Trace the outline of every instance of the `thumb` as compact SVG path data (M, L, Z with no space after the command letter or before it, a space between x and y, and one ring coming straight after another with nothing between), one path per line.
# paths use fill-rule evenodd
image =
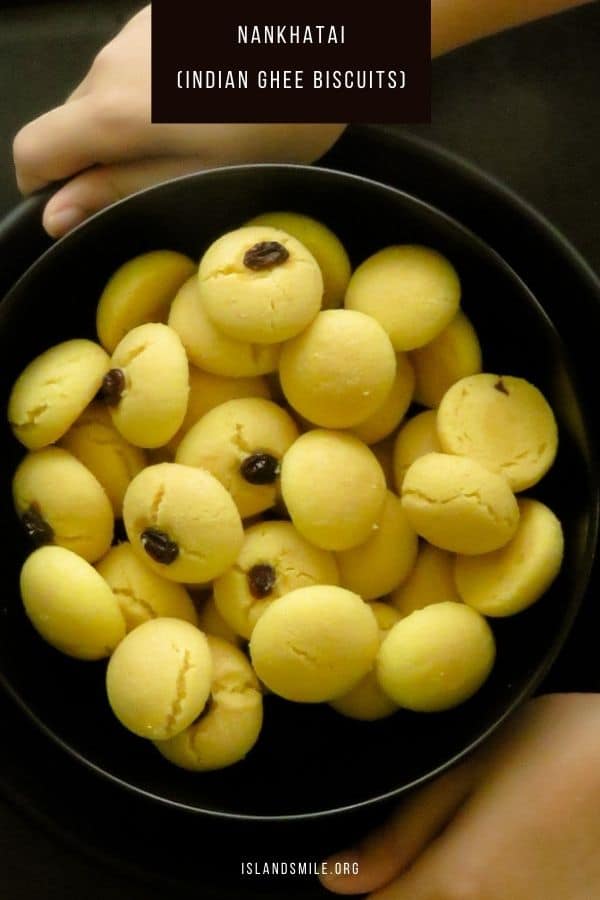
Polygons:
M476 780L475 765L468 760L409 796L388 820L367 836L358 846L339 853L324 862L321 883L331 891L342 894L358 894L373 891L386 885L402 871L409 866L451 818L470 792Z
M139 190L178 176L201 170L203 166L199 157L170 157L149 159L134 162L93 167L74 177L56 192L46 205L43 215L43 226L51 237L56 238L63 236L94 213Z

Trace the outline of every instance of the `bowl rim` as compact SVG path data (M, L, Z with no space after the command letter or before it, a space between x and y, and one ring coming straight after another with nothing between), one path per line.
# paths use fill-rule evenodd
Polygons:
M579 611L590 581L596 555L600 518L600 476L596 444L584 419L585 434L590 461L588 476L593 486L590 497L589 520L585 541L584 564L579 568L568 615L564 618L543 659L505 709L483 732L439 766L401 786L352 803L300 813L256 814L206 808L167 797L131 783L95 763L61 737L30 708L0 669L0 684L40 731L87 769L125 790L154 803L187 813L228 821L273 823L284 822L303 822L358 812L397 798L433 780L460 762L489 738L522 703L531 696L547 675L563 647ZM31 263L0 300L0 306L12 301L13 294L20 290L55 251L101 218L117 214L120 207L139 197L160 192L176 183L194 182L217 175L239 172L272 170L301 172L309 177L314 173L367 185L399 196L443 219L477 245L482 246L518 282L563 349L564 362L570 378L575 385L579 383L570 361L570 357L552 320L528 285L499 251L453 215L414 194L368 176L325 166L284 163L251 163L211 168L179 176L142 189L95 213L70 232L54 242ZM600 301L600 280L582 256L550 221L499 180L447 150L411 135L409 144L435 154L462 170L472 179L485 182L527 216L562 248L590 282ZM21 208L24 214L45 201L52 191L45 191L22 202L0 222L0 236L18 220Z

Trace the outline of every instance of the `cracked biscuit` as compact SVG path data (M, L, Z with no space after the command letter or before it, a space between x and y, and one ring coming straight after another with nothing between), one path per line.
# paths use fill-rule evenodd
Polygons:
M402 488L402 505L412 526L420 536L441 549L471 555L491 552L506 544L513 536L518 526L519 512L517 502L506 480L471 458L441 453L429 453L417 459L406 472Z
M296 589L275 600L257 621L250 640L250 651L252 663L259 678L270 690L286 699L298 702L319 702L330 701L348 692L370 669L377 653L379 642L377 621L371 608L358 595L340 587L319 585Z
M472 457L490 469L504 476L514 491L519 492L536 484L550 468L556 456L558 441L557 424L552 410L542 394L535 386L522 378L483 373L461 379L448 390L439 406L437 417L438 436L444 452Z
M281 459L298 436L298 428L289 414L275 403L258 397L247 397L228 401L210 411L191 428L181 442L176 453L176 462L189 466L200 467L212 473L230 493L243 519L273 507L277 499Z
M216 327L230 337L251 343L274 344L290 339L301 332L312 320L320 310L323 291L323 279L318 264L310 252L295 238L281 230L267 227L254 226L241 228L223 235L210 246L201 259L198 274L200 300L207 314Z
M110 367L109 357L99 344L83 339L74 339L59 344L49 349L33 360L23 371L12 388L8 406L8 418L15 437L30 450L40 449L60 439L91 401L101 386L103 378Z
M113 712L124 726L138 736L153 740L165 740L184 730L202 711L209 696L212 673L212 661L207 638L197 627L180 619L159 618L144 623L129 633L121 642L110 659L106 674L106 686L108 699Z
M245 655L237 648L222 639L208 635L208 642L211 652L213 671L208 701L198 720L189 725L187 729L169 740L156 742L156 747L165 758L176 765L192 771L209 771L227 767L244 758L258 740L263 720L263 702L259 683Z
M243 540L243 530L239 514L231 497L218 480L206 470L173 463L162 463L146 468L132 480L126 493L123 506L123 518L128 537L134 550L146 565L162 576L171 580L191 584L204 584L221 574L234 563Z
M225 621L242 637L249 639L256 622L273 601L294 589L316 584L339 585L339 573L333 554L313 546L301 536L290 522L274 521L255 524L246 531L244 542L235 565L214 582L214 595L216 606Z

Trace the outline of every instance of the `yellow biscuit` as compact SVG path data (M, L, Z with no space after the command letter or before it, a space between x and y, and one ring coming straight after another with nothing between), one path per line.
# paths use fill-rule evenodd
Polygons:
M344 296L351 274L351 267L349 258L341 242L333 232L322 223L306 215L290 212L272 212L259 215L245 224L249 226L267 226L277 228L290 234L302 243L316 259L323 277L323 289L322 308L326 309L340 307L343 303Z
M415 564L407 579L390 594L390 602L403 618L417 609L421 609L431 604L442 602L461 602L461 598L457 590L454 579L454 555L425 542L420 547Z
M178 618L198 625L198 619L193 602L183 586L158 575L147 566L134 551L127 541L113 547L96 565L97 570L111 588L118 602L125 620L128 632L149 620L161 617Z
M202 715L183 732L167 741L156 742L156 747L165 758L176 765L192 771L207 771L224 768L237 762L246 756L258 739L262 725L263 711L262 697L258 681L247 659L239 649L216 637L209 636L208 640L212 657L213 671L209 698Z
M33 450L41 448L59 440L95 396L110 365L109 357L99 345L85 339L73 339L57 345L44 352L30 363L15 382L10 395L8 407L8 420L17 439L29 449Z
M533 499L519 500L520 516L519 527L511 541L500 550L480 556L473 557L457 556L455 566L455 580L459 594L466 603L486 616L499 617L512 615L526 609L545 593L559 572L564 552L564 542L562 530L559 520L547 506Z
M418 546L417 535L409 523L399 498L389 490L376 529L366 542L355 548L338 553L336 557L340 572L340 582L342 586L358 594L365 600L373 600L389 593L408 576L415 562Z
M366 541L373 533L381 514L386 495L385 477L376 457L362 442L350 434L315 429L300 436L290 448L284 457L281 470L281 486L282 496L295 527L308 541L325 550L348 550Z
M383 403L371 416L352 429L353 433L367 444L372 445L382 440L391 434L400 424L410 405L413 398L415 379L414 371L406 355L399 352L396 356L396 375L392 387Z
M273 521L255 524L246 531L244 543L234 566L214 582L214 595L217 608L226 622L240 635L249 640L256 622L273 601L294 589L316 584L339 585L339 575L334 555L313 546L301 536L290 522Z
M188 364L184 349L176 333L165 324L149 323L137 327L128 333L115 350L111 359L111 370L103 382L103 399L108 405L115 426L125 439L136 446L148 448L160 447L171 439L182 425L187 407L189 389L188 378Z
M30 555L23 566L20 579L20 589L26 613L34 627L47 642L65 654L79 659L96 660L109 656L125 635L125 622L116 598L108 585L87 561L64 547L49 546L40 548Z
M420 536L442 549L470 555L491 552L506 544L513 536L518 526L519 514L517 502L505 478L488 470L474 459L446 454L430 453L417 459L406 472L402 489L402 504L410 523Z
M289 415L275 403L261 398L252 397L231 400L208 412L189 430L177 449L176 462L188 466L201 467L212 473L231 494L243 518L255 515L273 506L277 497L280 464L282 457L298 436L297 426Z
M360 311L374 317L384 327L397 351L409 351L429 343L451 322L458 309L461 290L458 276L449 261L433 249L415 245L397 245L380 250L361 264L352 275L346 294L345 303L346 308Z
M157 618L141 624L125 637L111 657L106 674L106 687L110 706L121 723L136 735L153 740L166 740L184 730L202 711L209 696L213 665L207 638L198 628L188 622L172 618Z
M265 377L225 377L202 371L194 366L190 366L189 377L189 394L186 414L182 425L177 433L171 440L168 445L174 455L183 437L197 421L214 408L229 400L251 397L271 398L269 385Z
M111 353L127 333L135 327L148 322L166 322L170 304L179 288L196 270L196 264L184 254L168 250L159 250L142 254L124 263L110 278L103 291L98 304L96 322L98 335L101 343Z
M395 712L399 706L383 692L377 680L374 666L353 689L344 695L331 702L331 706L338 712L348 717L365 721L373 721L387 717ZM399 618L398 611L384 603L369 603L378 624L380 644Z
M227 233L212 244L201 258L198 275L201 301L208 316L221 331L237 340L254 343L273 344L288 340L301 332L312 320L320 309L323 292L323 280L318 264L310 252L297 240L283 231L269 227L252 226Z
M320 313L312 323L302 334L285 344L281 354L279 374L283 391L287 400L296 411L315 424L331 428L345 428L357 425L374 414L387 398L393 386L396 370L396 359L389 339L379 324L370 317L350 310L327 310Z
M233 500L217 479L205 470L172 463L163 463L146 468L132 480L126 493L123 506L123 518L128 537L135 551L145 563L157 573L170 580L193 584L203 584L223 573L236 559L243 540L242 524Z
M493 634L485 619L478 612L463 604L444 602L415 611L395 624L381 644L376 663L376 677L383 691L401 707L423 712L439 711L451 708L467 700L481 687L492 669L495 657L495 643Z
M373 610L357 595L338 586L312 586L294 590L273 602L256 623L250 642L251 660L257 675L273 692L289 700L300 702L320 702L332 700L348 692L370 669L377 652L379 643L377 622Z
M79 417L60 441L60 445L83 463L93 474L104 489L112 505L115 517L121 517L123 497L129 482L146 464L145 454L142 450L129 444L115 428L106 406L100 403L93 403Z
M181 288L174 299L169 315L168 324L179 336L186 350L190 362L208 372L229 377L242 377L254 376L273 372L278 366L280 348L278 344L263 344L241 341L228 336L216 327L208 316L200 296L197 276L193 275Z
M113 510L106 493L92 473L77 459L62 448L50 447L27 454L18 467L13 478L13 498L17 513L29 535L36 544L53 543L68 549L90 562L94 562L107 552L112 540L114 528Z
M480 345L474 327L463 312L459 311L447 327L427 345L411 352L410 357L416 376L415 401L425 406L434 408L438 407L446 391L455 383L464 377L481 372L482 359Z
M439 439L443 449L447 452L471 457L490 469L503 475L514 491L522 491L537 483L552 465L557 452L558 436L556 421L551 408L539 390L523 378L482 373L461 379L446 392L438 410L437 425Z
M431 452L441 452L441 447L437 434L436 414L435 409L418 414L407 421L400 430L396 438L393 453L394 482L397 491L401 492L404 479L406 472L413 462L421 456Z

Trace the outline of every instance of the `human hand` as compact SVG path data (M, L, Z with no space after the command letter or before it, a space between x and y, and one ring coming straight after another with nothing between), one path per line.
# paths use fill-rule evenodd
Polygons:
M358 862L359 874L344 877L322 876L324 886L340 894L370 893L371 900L591 900L600 894L600 694L556 694L532 700L504 726L500 732L465 761L409 797L384 825L371 834L356 848L335 856L336 861ZM333 857L328 868L333 871Z
M44 227L54 237L60 237L93 213L131 193L172 177L219 165L255 162L311 162L323 154L343 131L344 125L314 124L188 124L178 125L150 123L150 9L149 5L132 18L115 38L100 51L88 73L64 104L25 125L15 137L13 149L18 186L25 195L54 181L70 179L47 203L43 216Z

